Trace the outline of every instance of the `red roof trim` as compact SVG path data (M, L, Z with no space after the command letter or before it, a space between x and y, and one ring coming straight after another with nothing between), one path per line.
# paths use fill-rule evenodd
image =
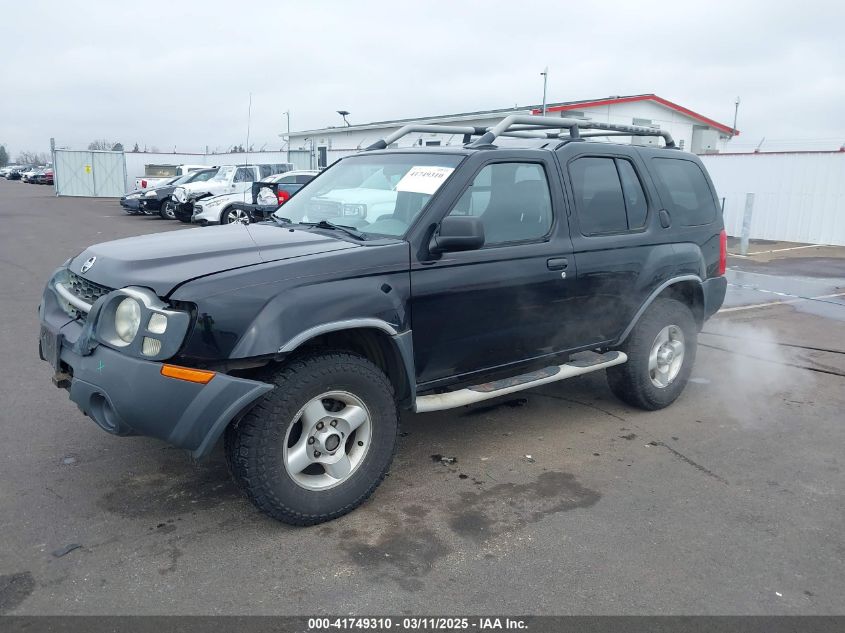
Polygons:
M693 111L656 95L638 95L634 96L602 99L571 104L547 107L546 112L560 112L592 107L643 101L652 101L700 121L726 134L739 135L740 132ZM531 114L540 114L542 109L534 109Z

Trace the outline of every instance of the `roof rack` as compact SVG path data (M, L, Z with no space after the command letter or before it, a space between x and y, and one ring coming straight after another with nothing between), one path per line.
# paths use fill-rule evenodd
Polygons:
M463 135L465 144L470 142L472 136L481 136L488 132L490 128L485 127L414 124L409 124L384 138L379 140L367 147L364 151L384 149L401 138L411 133L422 133L459 134ZM512 130L499 135L504 136L524 138L544 138L534 133Z
M579 140L583 138L602 136L659 136L663 138L667 148L676 148L674 140L668 131L648 127L606 123L568 118L546 117L531 115L510 115L494 126L490 127L409 124L364 149L365 151L383 149L409 133L421 133L463 134L465 147L476 148L487 146L500 136L537 139L548 139ZM594 130L585 134L580 130ZM472 141L473 136L479 137Z

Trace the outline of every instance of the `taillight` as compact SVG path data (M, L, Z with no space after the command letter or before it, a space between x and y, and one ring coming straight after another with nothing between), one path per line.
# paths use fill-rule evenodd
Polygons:
M282 190L277 191L277 196L278 204L280 205L284 204L292 196L289 192Z
M146 180L142 180L141 183L141 188L144 189L147 187L147 182Z
M726 230L723 229L720 233L720 247L719 260L718 275L724 275L726 271L727 257L727 237Z

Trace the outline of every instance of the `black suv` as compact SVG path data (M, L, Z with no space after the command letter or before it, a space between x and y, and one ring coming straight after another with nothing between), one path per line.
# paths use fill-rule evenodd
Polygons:
M89 417L111 434L154 436L203 458L222 437L233 477L257 507L276 519L303 526L333 519L355 508L373 492L387 472L396 448L399 408L421 412L459 407L605 367L611 390L626 403L646 409L664 408L680 396L694 363L698 330L724 301L726 241L715 191L698 157L677 150L667 132L543 117L509 117L493 128L408 126L361 153L340 160L299 191L268 222L148 235L96 245L69 260L51 276L40 305L40 355L54 367L54 380ZM384 149L406 133L439 132L465 135L460 148ZM666 140L666 148L584 141L586 136L658 135Z

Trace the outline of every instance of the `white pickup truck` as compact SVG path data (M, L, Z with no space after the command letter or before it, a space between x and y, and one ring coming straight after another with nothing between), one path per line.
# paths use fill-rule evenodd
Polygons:
M194 171L202 169L207 169L209 165L145 165L145 171L147 175L135 178L135 190L145 191L149 189L153 189L178 176L182 176Z

